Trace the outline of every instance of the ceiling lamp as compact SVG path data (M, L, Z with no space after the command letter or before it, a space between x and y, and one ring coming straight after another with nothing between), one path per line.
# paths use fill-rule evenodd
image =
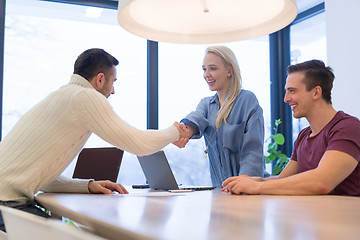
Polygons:
M297 14L297 8L294 0L119 0L118 7L118 20L120 25L128 31L141 37L154 41L176 43L204 44L230 42L253 38L272 33L281 29L291 23L295 18Z

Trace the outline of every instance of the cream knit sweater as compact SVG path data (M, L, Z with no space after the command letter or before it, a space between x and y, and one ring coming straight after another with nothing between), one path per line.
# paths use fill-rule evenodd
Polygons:
M21 118L0 144L0 200L5 201L13 200L22 201L28 198L32 198L35 193L47 185L46 190L53 191L87 192L87 184L66 184L67 180L57 178L82 149L89 136L94 133L111 144L136 155L145 155L153 153L161 149L168 144L179 139L179 134L175 126L159 131L149 130L138 130L127 123L116 115L106 98L100 93L95 90L87 80L78 75L73 74L69 83L47 97L35 106Z

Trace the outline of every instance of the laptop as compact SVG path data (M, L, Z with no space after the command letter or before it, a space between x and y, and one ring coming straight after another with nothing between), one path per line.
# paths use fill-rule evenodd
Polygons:
M113 147L107 148L84 148L79 154L73 175L73 178L87 179L102 180L108 180L116 182L118 177L120 167L122 160L123 154L123 150Z
M150 188L154 189L167 190L210 190L216 188L212 186L198 186L178 185L176 181L167 159L163 150L150 155L144 156L137 156L142 169L147 180Z

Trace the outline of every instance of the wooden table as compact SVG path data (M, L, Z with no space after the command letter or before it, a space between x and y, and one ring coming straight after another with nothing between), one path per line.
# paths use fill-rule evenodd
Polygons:
M164 196L147 196L146 191L142 190L133 191L129 196L122 196L118 194L106 195L76 194L40 194L35 198L45 207L56 214L66 217L91 228L97 234L110 239L179 239L183 240L192 239L200 240L205 239L250 239L285 240L297 239L301 240L324 239L338 239L343 240L360 239L360 198L356 197L326 196L268 196L232 195L224 193L217 189L210 191L202 191L178 194L164 193Z

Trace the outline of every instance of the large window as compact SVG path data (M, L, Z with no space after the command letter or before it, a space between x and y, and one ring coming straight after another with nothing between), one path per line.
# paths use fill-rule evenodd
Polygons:
M51 92L68 83L77 56L86 49L96 47L104 49L120 60L118 68L118 80L115 85L116 94L108 98L118 115L139 129L146 129L146 71L147 57L146 40L132 35L120 27L117 22L117 10L35 0L10 0L6 4L3 115L3 137L7 134L16 122L25 112ZM195 108L201 98L212 95L203 79L201 66L207 45L191 45L159 43L159 128L165 128L184 117ZM243 88L254 92L263 108L265 123L265 140L269 137L271 129L270 107L269 46L268 35L255 39L224 44L232 49L236 55L240 66ZM208 160L204 154L205 145L203 139L190 141L185 149L180 149L170 144L165 150L178 182L186 184L210 185ZM315 58L326 61L325 14L320 14L307 20L291 26L291 58L293 63ZM119 176L118 181L126 185L146 182L143 174L135 155L125 153ZM97 147L110 145L93 135L84 147ZM306 120L293 119L294 139L302 128L307 125ZM63 173L71 178L74 163Z
M133 125L141 129L146 129L146 40L132 35L120 27L117 22L117 11L113 10L59 3L29 0L7 0L6 17L4 69L3 126L3 136L5 136L21 116L34 105L51 92L68 83L73 70L73 64L80 53L89 48L102 48L117 58L120 62L117 68L117 76L118 80L115 84L115 94L108 99L119 116ZM135 156L125 153L118 181L127 183L142 182L144 178L143 174ZM100 147L109 145L94 135L92 135L85 147ZM74 163L63 173L71 178Z
M326 48L325 17L325 12L317 15L304 21L298 23L291 26L290 30L291 40L291 64L294 64L314 59L318 59L327 62ZM299 132L305 127L309 125L305 118L297 119L293 118L293 139L295 140Z

